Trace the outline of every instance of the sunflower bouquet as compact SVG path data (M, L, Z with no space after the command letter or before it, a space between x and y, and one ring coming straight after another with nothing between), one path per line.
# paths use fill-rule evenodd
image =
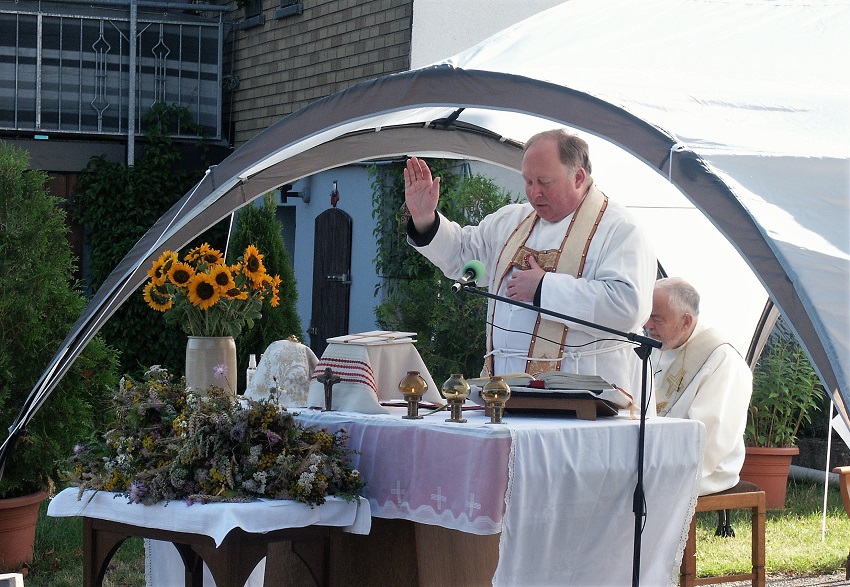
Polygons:
M177 253L165 250L148 271L149 280L143 290L144 299L152 309L165 313L168 320L178 320L188 335L209 337L238 336L244 327L251 328L255 320L261 318L262 301L268 298L272 308L279 305L280 277L268 275L262 260L263 256L254 245L249 245L234 265L227 265L221 252L205 243L190 250L181 261Z

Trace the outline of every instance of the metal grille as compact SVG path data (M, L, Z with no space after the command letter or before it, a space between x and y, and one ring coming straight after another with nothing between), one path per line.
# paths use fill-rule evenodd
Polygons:
M56 5L61 9L48 11L36 2L16 2L12 11L7 3L0 4L0 130L41 133L128 134L129 89L135 85L134 127L137 134L143 134L142 117L156 102L180 105L190 110L194 122L204 130L199 133L181 129L177 135L221 138L221 73L223 24L220 18L213 21L188 14L155 15L139 13L136 20L136 56L131 60L130 38L131 22L129 10L98 10L86 15L84 6ZM33 11L24 10L29 5L36 6Z

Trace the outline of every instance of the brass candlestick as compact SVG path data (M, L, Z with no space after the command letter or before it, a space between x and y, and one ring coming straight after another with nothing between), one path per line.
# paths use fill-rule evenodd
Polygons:
M427 383L420 375L418 371L408 371L407 375L401 380L398 386L407 403L408 413L401 418L408 419L420 419L423 417L418 414L419 404L428 387Z
M444 421L448 422L464 423L468 421L462 417L462 406L470 392L470 386L462 374L451 374L450 378L445 381L441 389L441 393L448 402L450 409L450 417Z
M485 400L490 411L491 420L487 423L499 424L503 423L503 414L506 401L510 398L510 388L504 380L502 376L492 376L489 382L484 385L481 392L481 397Z

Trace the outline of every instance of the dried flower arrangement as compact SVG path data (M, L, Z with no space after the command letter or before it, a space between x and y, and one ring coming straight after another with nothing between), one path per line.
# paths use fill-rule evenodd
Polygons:
M161 501L182 500L189 502L248 501L261 498L297 500L312 505L321 505L329 494L353 499L364 485L357 470L350 467L346 431L333 433L301 425L274 397L258 401L244 399L234 402L233 396L214 386L202 394L187 390L163 369L152 367L141 382L124 377L114 398L116 411L113 425L103 434L87 443L78 444L62 468L66 481L82 489L104 490L126 495L130 502L150 504Z

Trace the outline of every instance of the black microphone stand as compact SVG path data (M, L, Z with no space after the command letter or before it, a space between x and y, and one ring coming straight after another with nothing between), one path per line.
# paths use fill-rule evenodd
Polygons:
M632 583L635 587L639 585L641 549L641 538L643 521L646 514L645 509L644 483L643 479L644 465L646 416L648 396L647 378L649 373L648 360L652 348L661 348L661 342L645 336L634 333L628 333L523 302L518 301L482 290L476 287L474 283L458 283L455 284L460 290L527 309L599 330L624 338L637 344L635 350L642 362L642 376L641 411L639 429L637 475L637 481L633 499L633 509L635 516Z

